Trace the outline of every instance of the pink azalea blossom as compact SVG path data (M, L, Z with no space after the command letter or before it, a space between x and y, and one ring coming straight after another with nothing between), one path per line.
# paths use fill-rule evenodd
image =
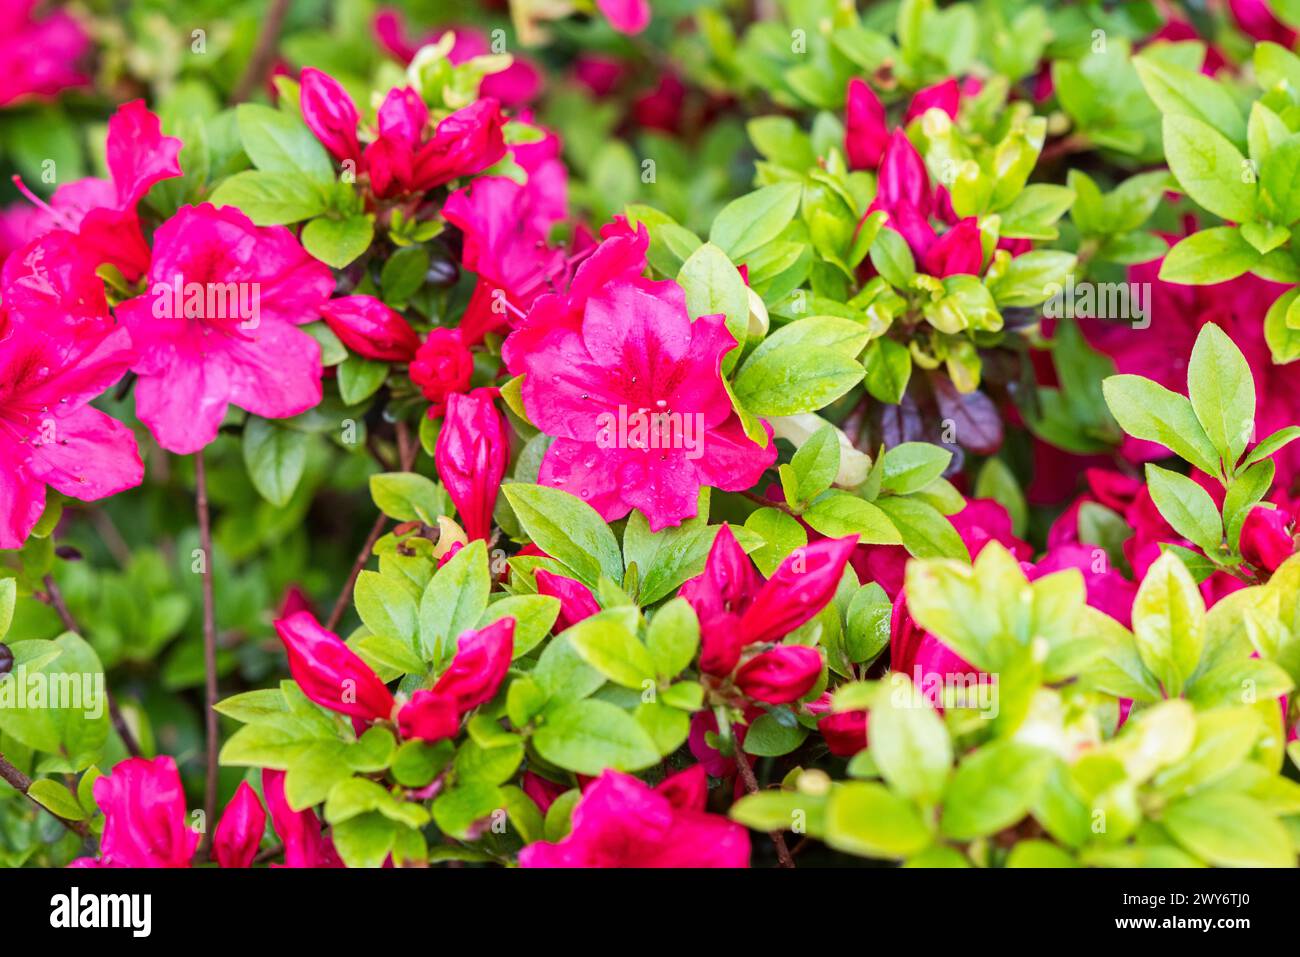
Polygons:
M1240 536L1240 550L1244 559L1251 564L1268 572L1275 571L1279 565L1293 554L1296 548L1296 543L1292 533L1294 524L1292 515L1285 510L1258 505L1251 509L1242 525Z
M404 738L417 738L432 742L455 735L465 714L494 697L505 678L512 658L515 620L507 616L480 629L467 631L459 637L455 654L450 665L430 690L417 690L398 715L399 730Z
M101 856L100 866L112 867L163 868L189 867L201 835L189 826L184 792L175 761L168 755L154 759L132 758L121 762L108 774L97 779L93 786L95 802L106 817L100 842Z
M131 368L140 376L136 385L137 413L162 447L178 454L196 453L216 437L229 403L268 418L286 418L313 408L321 399L321 355L315 339L294 327L317 319L335 284L331 269L308 255L291 232L283 226L257 227L239 209L204 205L182 208L156 231L148 292L117 307L140 355Z
M117 383L135 358L128 332L114 324L92 263L69 233L56 232L34 241L8 258L0 282L0 507L0 548L19 549L44 511L47 486L81 501L95 501L140 484L144 469L131 429L88 404Z
M557 634L600 611L600 607L590 590L579 581L538 568L534 574L538 594L558 598L561 606L554 628Z
M468 391L474 369L473 355L465 345L461 329L438 327L428 333L423 343L419 343L410 361L409 374L412 381L431 404L427 412L428 418L435 419L445 415L450 396Z
M85 85L91 78L76 66L90 48L91 40L76 19L65 11L53 10L38 17L35 12L39 0L7 0L0 10L0 106L27 98L52 96L67 88Z
M566 298L544 297L536 306L520 341L536 341L535 349L513 349L506 358L527 374L522 397L531 422L556 438L544 457L539 483L572 492L612 522L639 508L655 531L695 516L699 487L703 485L734 491L752 486L775 459L775 443L761 447L745 435L719 376L722 356L736 345L721 316L705 316L691 322L680 287L670 283L612 282L587 297L581 269ZM580 319L570 306L586 298Z
M560 843L538 841L523 848L519 858L521 867L748 867L750 854L749 834L743 827L720 816L706 813L703 808L704 789L698 780L688 786L675 780L684 775L703 775L698 766L667 780L655 790L633 776L606 769L587 789L573 811L573 829Z
M83 248L96 260L116 266L128 280L136 280L149 268L150 254L137 215L136 206L156 182L181 175L178 157L182 144L178 138L161 135L160 119L146 108L142 99L123 104L109 121L106 154L111 180L87 178L60 185L47 205L28 192L41 213L23 225L30 238L58 228L78 234Z
M797 645L781 645L759 654L748 660L736 670L734 678L737 687L753 700L774 704L782 704L796 701L809 692L822 672L822 657L816 648Z

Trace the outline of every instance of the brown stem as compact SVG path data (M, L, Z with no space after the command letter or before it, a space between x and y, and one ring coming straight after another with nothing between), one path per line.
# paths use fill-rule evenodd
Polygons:
M101 508L93 508L88 511L92 522L114 559L120 567L125 568L129 565L132 557L130 548L105 510Z
M769 499L759 494L749 490L745 490L739 493L744 497L763 506L777 509L791 515L795 514L791 508L785 503Z
M43 582L45 587L47 602L57 613L65 629L82 635L83 633L67 605L55 580L52 575L45 575ZM106 688L105 693L112 722L130 756L141 757L141 750L114 697Z
M326 629L331 631L335 630L350 601L355 583L370 556L375 544L383 534L388 522L388 517L381 513L377 518L354 562L344 587L337 599L325 624ZM399 464L401 471L409 471L413 466L419 450L419 441L413 439L405 422L399 421L396 425L399 455L401 460Z
M203 624L206 712L206 735L205 828L199 852L201 856L206 856L210 847L211 825L215 821L219 738L218 717L215 707L218 695L217 680L215 611L212 564L213 558L206 475L203 451L195 453L196 507L203 564Z
M245 101L250 97L254 89L265 79L276 54L280 32L289 9L291 0L272 0L269 11L261 27L258 41L244 72L231 95L230 104L235 105Z
M65 819L42 805L30 796L29 792L32 782L23 772L9 762L0 753L0 777L30 800L37 807L49 813L67 828L84 838L87 834L87 828L85 822L76 822Z
M733 726L732 737L735 758L747 791L751 794L757 793L759 789L758 783L743 748ZM795 868L795 863L786 845L783 834L778 831L772 831L769 835L775 847L781 868Z

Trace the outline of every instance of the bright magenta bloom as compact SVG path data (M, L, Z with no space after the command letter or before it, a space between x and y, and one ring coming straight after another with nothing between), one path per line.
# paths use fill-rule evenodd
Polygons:
M96 501L141 483L143 467L131 429L88 404L119 381L134 360L129 334L111 319L101 282L93 273L94 266L70 234L58 231L31 243L6 260L0 285L0 433L0 549L20 548L45 508L46 485L81 501Z
M1292 534L1293 519L1290 513L1280 508L1268 508L1258 505L1250 511L1242 525L1240 537L1240 551L1246 561L1269 572L1273 571L1295 551L1296 544Z
M445 414L450 395L468 390L473 372L473 355L466 346L459 329L438 327L431 330L423 343L419 345L410 363L409 372L412 381L431 404L427 414L432 419Z
M149 268L150 254L135 211L138 203L155 183L182 174L177 158L182 146L180 139L162 135L160 119L147 109L142 99L123 104L109 121L105 155L112 180L86 178L59 186L48 205L31 196L41 211L24 226L33 237L57 228L78 234L82 247L98 262L115 265L128 280L135 281Z
M704 769L697 765L665 781L656 790L630 775L607 769L589 786L574 809L572 832L559 843L536 842L522 849L518 859L521 867L748 867L750 854L749 834L741 825L703 811L705 791L699 780L687 783L678 781L689 776L703 778Z
M241 782L235 794L227 806L213 835L212 852L214 858L222 868L246 868L253 865L266 825L266 814L253 788L246 782Z
M336 635L322 627L310 612L301 611L275 622L274 626L288 653L290 672L306 696L321 706L346 715L368 721L389 719L395 706L392 694L371 668Z
M375 195L384 198L405 194L425 192L459 177L478 172L495 163L505 155L506 149L502 132L505 122L498 101L481 99L441 120L431 136L425 138L425 129L429 120L427 108L413 89L403 88L391 90L378 112L379 138L364 149L363 158Z
M85 84L91 78L76 67L76 63L90 48L92 42L75 18L59 9L37 19L33 14L38 0L7 0L0 10L0 106L25 98L51 96L66 88Z
M845 146L850 169L874 169L878 167L889 138L888 126L884 106L865 80L854 76L849 82L846 95Z
M95 801L106 817L101 843L101 867L188 868L201 835L189 827L184 792L175 762L169 755L154 759L134 758L118 763L110 773L96 780L93 786Z
M653 293L641 284L615 281L589 294L580 321L553 296L540 300L506 359L526 373L522 397L531 422L555 438L543 461L538 482L578 495L610 522L640 508L654 532L695 516L699 488L705 484L730 491L752 487L776 457L774 442L762 448L745 436L722 383L720 368L723 355L736 345L720 315L689 319L682 290L673 283L659 283ZM584 292L579 283L596 263L594 254L580 271L567 297L571 304Z
M230 403L267 418L289 418L315 406L321 399L321 357L317 341L294 327L318 318L335 285L331 269L311 257L286 227L256 227L239 209L204 205L182 208L155 232L153 261L146 293L119 306L117 313L129 330L139 357L132 367L139 377L136 387L137 414L164 448L181 455L199 451L213 440Z
M318 69L308 67L301 70L300 110L305 122L318 139L337 160L359 162L362 154L357 134L359 114L353 100L336 80Z
M366 358L382 361L398 362L411 361L420 345L419 338L408 322L394 310L375 297L362 294L336 298L328 301L320 309L328 326L350 350Z
M438 437L435 453L437 472L457 510L461 522L470 540L487 539L491 531L493 510L509 458L509 441L504 417L495 409L493 389L477 389L467 394L454 393L448 398L446 417Z
M295 811L289 806L284 793L285 771L264 769L262 773L263 793L275 832L283 844L285 857L284 868L334 868L343 867L331 840L323 835L320 821L311 809Z
M651 18L651 9L649 0L596 0L597 7L603 13L615 30L627 34L638 34L647 27Z
M507 616L481 629L467 631L459 637L457 650L451 664L431 690L418 690L398 714L399 729L403 737L435 741L455 735L465 714L494 697L508 671L513 651L514 619Z

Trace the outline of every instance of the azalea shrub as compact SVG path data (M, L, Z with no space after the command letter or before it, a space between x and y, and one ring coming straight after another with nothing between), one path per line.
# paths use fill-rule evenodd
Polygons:
M291 3L279 0L17 3L1 14L0 431L0 863L52 867L786 867L880 863L930 867L1295 866L1300 845L1300 555L1300 379L1300 4L1282 0L1194 3L637 0Z

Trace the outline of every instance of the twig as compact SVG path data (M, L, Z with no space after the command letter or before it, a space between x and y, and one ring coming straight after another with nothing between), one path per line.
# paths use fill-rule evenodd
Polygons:
M344 613L351 598L355 583L370 556L372 549L383 533L389 519L382 512L377 518L354 562L344 587L337 599L325 624L326 629L332 631L336 628ZM409 471L413 466L419 450L419 443L410 436L406 422L401 421L397 423L397 443L401 460L400 471Z
M71 821L60 816L31 797L29 790L33 782L27 775L10 763L0 753L0 777L23 795L37 807L49 813L67 828L83 838L87 837L87 828L85 822L79 822Z
M759 789L758 783L733 726L732 733L732 739L736 762L747 790L751 794L757 793ZM795 863L787 847L782 833L778 831L771 831L769 835L775 847L781 868L795 868Z
M231 95L230 104L235 105L247 100L257 85L262 82L270 68L276 52L280 33L290 5L290 0L272 0L270 7L262 26L258 41L244 72Z
M130 563L132 556L129 546L104 508L94 507L89 510L89 515L93 524L110 553L119 566L126 568Z
M67 605L55 580L51 575L46 575L43 580L48 602L58 615L65 629L83 636L82 631ZM141 757L141 750L113 695L106 689L105 694L112 722L130 756Z
M749 490L744 490L739 493L744 497L761 505L779 510L791 515L795 514L791 508L785 503L767 498L759 494Z
M205 820L209 826L205 829L200 849L200 856L206 856L211 844L211 822L215 821L219 738L218 717L215 707L217 700L216 630L212 564L213 558L205 466L203 451L199 450L195 455L196 495L196 506L201 549L203 554L203 626L206 703L206 745Z

